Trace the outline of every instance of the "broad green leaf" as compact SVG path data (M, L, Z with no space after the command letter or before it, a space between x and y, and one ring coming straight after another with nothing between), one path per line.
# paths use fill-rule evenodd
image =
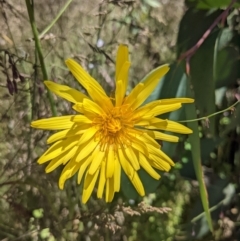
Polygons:
M219 220L219 216L223 209L224 209L229 205L236 194L236 189L234 185L235 184L230 183L230 182L229 178L223 179L218 177L217 175L213 176L212 173L211 174L207 179L211 179L211 184L208 188L210 208L211 215L213 219L217 222ZM192 209L192 211L189 217L190 220L193 225L189 228L189 233L190 233L194 230L196 240L197 239L201 239L209 232L209 228L207 222L205 214L205 213L201 211L203 210L201 201L199 199L195 204Z
M156 180L151 177L142 167L138 172L140 178L143 184L145 191L146 194L153 193L159 185L161 181L161 178L160 180ZM140 197L136 190L129 179L126 174L122 171L121 176L121 190L128 199L135 199L135 200ZM157 171L162 177L162 172L161 172L157 170Z
M211 138L201 138L200 141L201 159L203 164L209 164L208 161L210 157L210 153L214 151L217 146L219 145L222 140L220 138L216 139ZM185 151L182 155L182 161L181 159L182 165L182 169L181 167L180 172L181 176L182 176L188 179L196 180L197 178L194 169L194 167L191 152L191 150L185 150Z
M213 76L213 59L215 44L216 40L218 36L219 29L215 28L210 35L190 58L190 73L194 94L197 110L198 108L200 117L209 115L215 112L215 84ZM190 8L186 13L181 22L179 29L179 33L177 42L178 50L178 56L179 56L192 47L201 39L203 35L212 23L219 15L222 11L216 11L212 12L210 11L198 10ZM209 130L212 135L215 136L215 121L213 117L209 126Z
M229 0L188 0L187 2L190 4L195 4L196 8L200 9L204 9L221 8L225 8L230 5L230 3L233 1ZM237 0L233 7L238 8L240 7L240 1L238 0Z
M232 1L233 0L216 0L218 1L214 0L202 0L197 4L197 8L201 9L205 9L220 8L225 8L229 6ZM238 8L240 7L240 5L239 0L237 4L236 2L233 6L233 7Z
M199 185L199 187L200 195L203 207L209 227L210 231L213 232L213 228L211 215L209 210L209 206L208 195L204 181L202 166L201 161L200 139L199 137L198 124L197 122L188 122L188 127L192 129L193 133L189 136L189 141L191 145L192 159L195 172ZM187 119L195 119L197 118L196 111L193 105L190 105L186 110L186 115ZM189 91L190 93L190 88Z
M216 78L215 80L216 84L216 88L224 87L225 86L230 86L235 83L239 73L238 67L240 63L239 62L238 57L239 59L239 54L237 50L233 47L229 46L221 50L217 53L216 66Z
M218 51L229 45L232 41L232 40L235 35L233 29L232 29L228 27L226 28L221 29L219 33L216 41L217 43L217 49L215 50L219 50Z
M184 15L180 23L177 41L177 53L178 57L183 53L188 50L192 47L198 42L214 21L221 13L222 11L218 10L214 11L198 10L194 8L189 8Z
M216 87L217 88L228 86L234 84L239 75L239 72L238 67L240 63L239 62L239 53L237 49L232 44L232 40L235 35L233 30L229 28L223 28L225 29L221 29L218 35L216 40L214 49L213 68L213 75Z
M193 89L195 96L196 105L200 113L200 117L209 115L215 112L215 84L213 76L213 57L215 42L216 38L219 33L215 32L208 38L190 60L190 69L191 81L193 85ZM213 136L215 135L215 117L212 117L209 127L210 131Z

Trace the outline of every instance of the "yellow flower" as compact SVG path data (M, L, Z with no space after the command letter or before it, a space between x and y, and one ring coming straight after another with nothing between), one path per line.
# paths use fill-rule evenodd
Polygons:
M114 98L108 97L104 90L97 81L90 76L79 64L72 59L67 59L66 64L74 76L88 92L87 96L76 90L64 85L57 84L51 81L44 82L49 89L57 95L73 103L73 108L78 114L38 120L32 122L31 126L35 128L60 131L48 137L47 143L52 145L38 160L39 164L50 162L46 168L46 173L51 172L59 166L64 165L59 181L59 187L63 190L65 181L78 172L78 185L84 177L82 200L83 204L87 202L95 186L97 187L97 197L102 198L105 189L105 201L111 202L115 193L120 191L121 168L126 174L141 197L145 195L144 188L137 171L142 168L155 179L161 178L156 169L168 172L174 163L161 149L160 144L155 140L178 142L178 137L160 132L161 130L185 134L193 133L190 129L173 121L160 119L156 116L179 109L183 103L192 103L194 99L184 98L178 98L157 100L141 106L157 85L161 77L167 73L169 69L168 65L161 66L146 76L145 80L137 85L128 96L125 96L128 84L128 72L130 65L128 54L128 46L120 45L117 53L116 66L116 89Z

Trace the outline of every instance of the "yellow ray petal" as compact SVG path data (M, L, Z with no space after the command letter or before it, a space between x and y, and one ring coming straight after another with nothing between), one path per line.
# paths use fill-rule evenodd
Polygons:
M151 138L164 141L173 142L177 142L179 141L179 137L170 135L168 134L163 133L158 131L154 131L146 130L146 132Z
M74 132L70 130L72 129L65 129L67 130L60 131L56 133L55 133L48 138L47 140L47 144L50 144L54 142L58 141L62 139L64 139L68 137L74 136L77 134ZM81 135L81 133L78 134Z
M181 107L181 103L166 104L164 105L161 104L161 100L159 100L147 104L141 107L134 111L134 113L132 117L132 119L139 119L144 118L142 119L150 118L154 116L161 115L161 114L176 110Z
M154 107L154 108L143 115L142 116L143 119L148 119L153 117L156 116L166 113L174 111L180 108L181 108L181 104L179 103L175 103L177 104L162 105Z
M149 163L145 156L141 153L139 153L139 160L140 164L148 174L154 178L154 179L159 180L161 176L155 171Z
M79 136L79 140L81 136L81 135L87 131L92 125L90 124L80 124L78 125L74 128L64 130L56 133L52 135L47 139L47 143L49 144L62 139L69 138L67 137Z
M150 155L149 157L151 161L150 161L152 166L157 169L160 170L168 172L171 168L170 164L164 160L159 157L154 155Z
M95 175L90 175L87 170L84 182L84 186L82 198L82 202L85 203L87 202L89 198L92 193L94 187L99 174L99 169L93 174Z
M122 103L123 99L125 95L124 90L123 81L121 80L117 80L116 83L115 98L115 102L116 100L115 106L120 106Z
M105 114L104 110L97 104L94 102L90 100L84 99L83 102L83 107L84 111L88 112L95 115L101 115Z
M83 115L74 115L74 117L72 119L73 122L79 123L79 121L82 125L83 123L86 124L91 124L92 122L92 120L91 120L85 116Z
M118 151L118 158L124 171L128 176L131 180L132 175L133 177L134 170L130 163L129 164L128 160L124 154L121 148L119 148Z
M119 192L120 191L121 175L121 171L120 160L119 162L118 157L116 154L116 158L114 160L114 190L115 192Z
M188 98L169 98L171 99L166 99L156 100L146 104L145 105L138 108L137 111L137 112L140 111L147 109L145 110L150 110L157 106L164 105L168 105L180 103L180 104L187 103L193 103L194 101L194 99Z
M116 102L116 106L120 106L122 103L125 96L126 90L127 90L128 76L128 71L130 66L130 62L125 62L121 69L121 72L119 74L117 79L116 80L116 87L115 94Z
M166 162L173 166L175 165L174 163L171 159L171 158L166 155L161 149L153 147L152 145L148 145L149 153L151 154L159 157Z
M175 133L186 134L191 134L192 132L192 130L185 126L179 123L172 121L169 120L167 121L168 123L166 130L166 131L177 132Z
M167 120L167 126L163 126L162 124L162 120L158 118L154 118L149 122L151 123L149 127L145 127L145 128L158 129L168 131L174 132L182 134L191 134L192 132L192 130L181 124L173 121Z
M133 178L131 180L132 183L139 194L139 195L143 196L145 195L145 191L142 183L137 173L138 172L134 172Z
M76 158L76 162L80 162L83 159L88 156L94 151L96 147L99 143L93 139L92 138L89 142L85 142L84 144L80 146L82 148L80 152L79 151L79 155Z
M110 146L108 153L107 159L106 162L106 178L111 178L113 176L114 172L114 161L116 157L115 158L115 153L112 147Z
M95 134L97 133L98 129L98 128L94 126L92 127L87 129L83 134L79 140L79 145L82 145L87 142L91 139L94 138Z
M74 76L84 88L88 91L89 89L94 90L95 90L95 94L97 92L103 96L103 97L107 97L106 93L105 92L99 83L86 72L75 60L71 59L67 59L65 62L71 72ZM95 99L94 96L95 95L94 92L93 93L89 93L89 94L93 100Z
M190 98L172 98L168 99L162 99L160 100L161 104L165 105L179 103L193 103L194 101L194 99Z
M62 171L62 172L59 179L59 188L62 189L64 188L64 185L67 179L71 178L76 172L78 167L78 165L76 169L76 163L74 161L70 161L64 168Z
M129 56L128 49L127 45L120 44L122 45L119 45L117 53L116 62L116 71L115 80L118 80L123 66L125 62L128 62L129 60Z
M113 178L108 178L106 182L106 189L105 198L106 202L111 202L113 200L114 194L114 182Z
M144 119L140 119L140 120L135 122L135 126L141 126L145 128L151 128L153 119L145 120ZM166 128L168 123L167 120L161 120L163 119L154 118L154 119L158 119L158 120L158 125L162 127L162 128Z
M68 129L72 127L74 123L73 121L72 123L72 117L73 119L74 115L69 115L70 116L51 117L53 118L42 119L34 121L31 122L31 127L38 128L38 129L51 130L55 130Z
M47 144L49 144L60 140L66 138L66 136L69 131L69 129L65 129L67 130L60 131L56 133L55 133L48 138L47 140ZM71 133L74 135L75 135L75 133Z
M63 153L63 154L53 159L48 165L45 170L46 173L49 173L56 169L59 165L63 164L67 161L68 161L74 156L76 152L78 147L76 146L74 146L74 147L67 152L68 153Z
M130 106L134 109L138 108L149 96L153 91L159 82L162 77L168 72L169 68L169 66L167 65L162 65L151 72L145 77L142 83L144 84L144 88L141 91L137 93L136 91L135 96L135 100L133 104Z
M68 154L66 153L65 155L65 152L63 156L62 154L60 159L60 157L55 158L51 161L50 162L46 168L45 167L45 172L48 173L52 172L54 170L59 166L62 164L63 164L64 156Z
M61 155L61 154L65 153L70 149L76 145L77 145L78 141L78 138L74 137L75 138L69 138L65 140L62 141L62 140L55 143L38 159L38 163L41 164L42 164L53 159L54 158Z
M89 99L90 98L80 92L65 85L58 84L51 81L44 81L44 83L48 88L50 90L57 95L73 103L82 102L84 98L85 98Z
M157 131L146 131L147 134L154 139L165 141L172 142L177 142L179 141L179 137L167 134Z
M83 114L84 112L83 108L83 104L79 102L79 103L74 104L72 107L75 111L80 113Z
M105 159L106 155L105 151L102 151L97 147L94 151L92 155L92 162L90 166L88 171L90 175L92 175L98 170L100 166L102 161Z
M144 89L144 84L142 83L138 83L140 84L137 84L127 97L126 96L123 104L123 105L127 105L131 106L133 104L137 97L140 92Z
M132 147L138 152L140 152L147 156L148 156L148 150L146 144L147 143L145 143L141 140L141 136L143 135L139 135L136 137L131 135L131 137Z
M98 185L97 196L98 198L102 198L105 185L106 181L105 171L106 167L106 164L104 160L101 164L100 176Z
M141 119L137 120L134 124L136 126L142 126L143 127L151 125L150 124L150 120L146 120Z
M81 183L82 179L87 168L90 164L92 160L92 156L91 155L86 158L81 160L82 161L78 164L80 165L78 173L78 181L77 181L79 185Z
M105 92L99 83L93 78L88 74L88 72L83 69L75 60L71 59L67 59L65 62L71 72L74 76L85 89L91 88L92 87L98 91L103 92L101 93L105 94Z
M91 87L88 91L89 95L94 96L94 102L100 106L101 106L102 109L106 111L110 111L108 110L114 107L113 106L111 99L106 95L107 96L103 96L103 95L99 93L101 92L96 92L95 89L91 89Z
M141 142L145 143L145 144L148 148L148 145L150 145L156 148L160 148L160 145L151 137L145 133L140 136L138 136L138 138Z
M128 147L124 149L125 155L127 158L129 162L130 164L131 162L131 164L135 170L139 170L140 168L139 162L136 155L131 146Z

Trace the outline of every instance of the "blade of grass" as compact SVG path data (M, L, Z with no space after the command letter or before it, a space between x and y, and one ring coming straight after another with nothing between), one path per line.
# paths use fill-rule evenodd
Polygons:
M213 229L212 220L209 208L209 204L207 190L204 182L203 173L201 162L200 137L199 139L199 135L198 126L197 122L189 122L187 124L190 129L192 129L193 133L189 135L189 141L191 145L191 151L195 173L199 184L199 187L200 195L203 207L209 227L210 230L213 234ZM188 105L186 109L186 115L187 119L197 119L196 112L194 105Z
M34 1L29 0L25 0L29 17L29 19L32 30L34 37L34 39L38 55L44 80L48 80L48 77L43 55L40 41L38 32L35 21L34 16ZM57 115L56 109L51 92L47 89L47 94L50 104L52 115L55 116Z
M68 0L62 8L57 15L52 21L39 35L39 39L41 39L53 26L65 11L72 1L73 0Z

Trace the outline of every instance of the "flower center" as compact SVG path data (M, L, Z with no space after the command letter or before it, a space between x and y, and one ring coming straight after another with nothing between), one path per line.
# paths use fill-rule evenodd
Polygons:
M129 143L128 130L132 128L133 128L133 124L131 120L132 113L126 106L123 106L119 107L114 107L108 114L104 115L100 115L96 118L94 119L93 124L97 126L99 130L96 134L95 137L100 143L102 149L105 150L111 145L113 145L113 148L116 149L121 145L123 144L125 145Z
M109 116L105 122L106 127L107 131L111 133L115 133L121 130L122 126L121 120L119 118L115 118L110 116L110 118Z

